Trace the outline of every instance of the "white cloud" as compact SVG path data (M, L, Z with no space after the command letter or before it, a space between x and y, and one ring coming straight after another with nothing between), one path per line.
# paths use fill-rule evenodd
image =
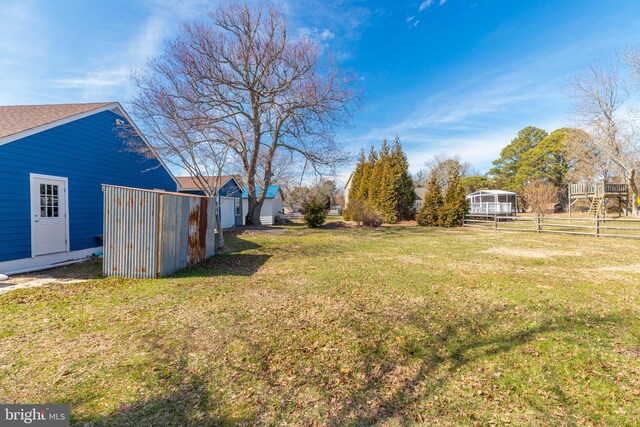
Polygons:
M426 0L422 2L419 7L419 12L421 12L432 5L434 1L435 0Z
M448 0L440 0L439 3L440 6L444 5L447 1Z
M410 17L406 18L406 22L409 23L415 18L415 15L411 15L413 16L408 16Z
M334 38L335 37L335 33L331 32L330 30L325 28L320 34L320 39L323 40L329 40Z

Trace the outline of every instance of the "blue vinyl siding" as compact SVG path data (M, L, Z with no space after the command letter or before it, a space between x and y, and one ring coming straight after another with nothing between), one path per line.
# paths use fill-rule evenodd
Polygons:
M31 242L30 173L63 177L68 178L69 224L70 250L75 251L101 245L97 237L102 235L103 202L101 184L107 184L172 191L176 191L176 184L156 158L147 158L141 154L132 152L118 135L115 120L124 118L112 112L106 111L29 136L0 146L0 262L31 257Z

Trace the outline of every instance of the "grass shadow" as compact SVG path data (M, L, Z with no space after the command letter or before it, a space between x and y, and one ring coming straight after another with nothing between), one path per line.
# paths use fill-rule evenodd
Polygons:
M242 238L242 234L234 233L227 233L225 239L225 250L216 254L199 265L183 269L176 273L174 277L182 278L187 277L204 277L227 276L250 276L256 273L272 256L270 253L244 253L252 251L259 251L263 246Z

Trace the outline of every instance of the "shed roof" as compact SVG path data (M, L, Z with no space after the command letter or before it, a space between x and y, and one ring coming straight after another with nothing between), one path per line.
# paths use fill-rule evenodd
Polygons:
M416 196L418 200L423 200L427 191L427 187L415 187L414 190Z
M270 185L268 188L266 193L265 198L270 199L275 197L280 190L280 186L274 185ZM247 185L242 187L243 193L243 199L247 199L248 197L248 189ZM259 197L262 191L262 187L260 186L256 186L256 196L258 196Z
M114 102L103 102L99 103L65 104L31 105L5 106L0 106L0 138L6 137L56 122L60 120L72 117L80 114L85 113L114 104Z
M175 178L178 181L179 187L181 191L194 191L201 190L197 183L197 181L194 177L188 176L180 176ZM233 175L221 175L220 177L210 176L204 177L207 181L208 185L217 188L224 186L230 179L235 179Z

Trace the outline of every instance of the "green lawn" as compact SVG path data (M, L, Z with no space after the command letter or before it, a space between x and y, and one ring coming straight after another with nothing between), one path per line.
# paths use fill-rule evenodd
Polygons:
M429 229L399 226L368 230L334 228L310 231L296 224L282 233L253 232L227 237L230 252L215 257L207 267L183 271L176 278L157 280L109 279L15 291L0 296L0 403L71 403L74 424L132 426L250 424L273 425L402 425L406 424L451 425L640 425L640 241L463 229Z

